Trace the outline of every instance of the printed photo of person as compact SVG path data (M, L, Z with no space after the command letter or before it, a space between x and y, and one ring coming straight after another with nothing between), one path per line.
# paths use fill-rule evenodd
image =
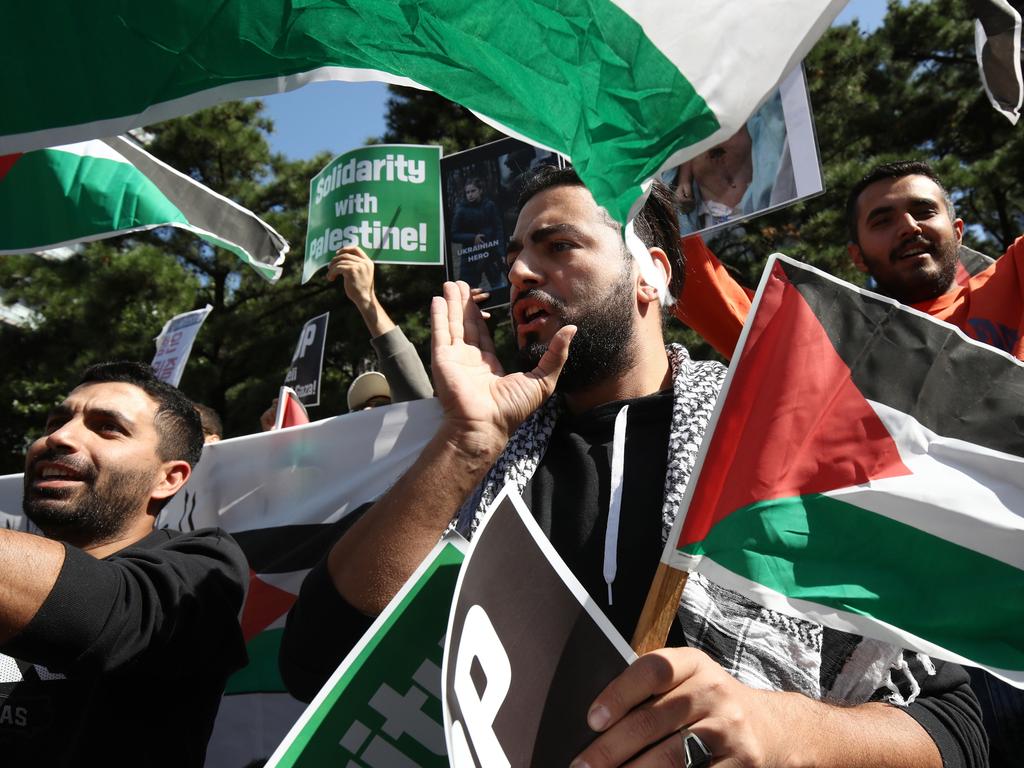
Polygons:
M681 234L699 231L776 206L796 196L792 164L789 159L786 127L780 94L776 92L732 137L677 168L667 180L672 188L680 215Z
M459 246L457 279L463 280L471 286L491 291L505 287L507 283L504 261L505 238L502 218L495 202L484 194L484 183L480 177L470 176L465 180L463 200L457 205L452 222L450 239Z
M701 232L745 219L798 201L823 191L823 182L809 101L802 71L798 68L785 78L782 84L734 135L694 158L662 174L662 180L672 188L678 212L681 235Z

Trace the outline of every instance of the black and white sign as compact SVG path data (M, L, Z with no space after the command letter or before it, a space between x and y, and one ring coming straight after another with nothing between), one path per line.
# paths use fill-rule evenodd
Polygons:
M586 714L593 700L636 656L591 599L544 536L517 493L504 490L473 541L456 587L443 664L443 703L449 759L454 768L507 768L511 766L555 766L563 768L597 735L586 725Z
M305 323L292 359L291 366L285 378L284 384L293 389L301 402L307 407L319 405L322 370L329 314L329 312L313 318Z

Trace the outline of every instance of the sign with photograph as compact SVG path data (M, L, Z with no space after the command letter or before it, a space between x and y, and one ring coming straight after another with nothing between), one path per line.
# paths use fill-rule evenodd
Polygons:
M672 188L679 216L680 230L683 235L703 232L734 224L772 210L790 205L822 192L824 184L803 68L797 66L737 133L727 140L674 169L662 173L662 179Z
M560 155L512 138L507 138L441 158L442 197L444 210L447 276L449 280L463 280L473 288L481 288L491 293L490 299L481 305L484 309L507 305L509 292L505 248L516 222L518 197L527 174L542 165L563 166Z
M508 487L500 495L472 541L457 584L448 627L443 670L443 699L447 743L452 765L461 768L508 766L565 766L597 736L585 723L592 700L637 657L552 547L517 493Z
M442 263L439 169L440 146L372 145L352 150L336 157L311 180L308 224L302 283L307 282L317 270L328 264L340 247L359 246L376 262L407 264L438 265Z
M320 386L329 314L328 312L311 319L304 324L289 370L285 378L284 384L291 388L304 406L319 406Z

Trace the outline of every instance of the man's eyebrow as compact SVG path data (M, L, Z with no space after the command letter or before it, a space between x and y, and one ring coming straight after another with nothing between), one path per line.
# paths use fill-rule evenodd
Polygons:
M943 208L943 203L927 197L915 197L910 200L907 205L908 208L934 207ZM880 216L889 214L896 210L896 206L892 205L884 205L871 209L866 216L866 221L869 221Z
M128 428L134 428L135 422L123 413L114 409L102 408L97 407L88 409L88 414L95 418L112 420L117 422Z
M47 415L47 421L56 417L69 417L73 410L67 405L62 403L52 408Z
M867 214L865 220L869 221L880 216L888 214L895 210L895 206L890 205L886 206L879 206L870 210Z
M530 235L530 239L535 243L540 243L546 240L559 235L568 235L576 239L584 240L589 239L585 233L573 224L567 223L559 223L535 229Z

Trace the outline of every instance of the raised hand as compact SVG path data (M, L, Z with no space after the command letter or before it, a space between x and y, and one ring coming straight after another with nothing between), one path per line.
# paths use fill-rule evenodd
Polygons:
M362 311L372 306L375 300L374 283L374 263L366 253L357 246L349 246L338 249L328 266L327 281L335 281L340 275L344 282L345 294Z
M482 436L492 440L500 450L514 430L551 395L568 354L569 344L575 332L575 326L566 326L557 332L537 366L530 372L505 374L496 355L489 332L467 284L445 282L442 297L434 297L431 306L433 375L436 390L449 426L461 434Z

